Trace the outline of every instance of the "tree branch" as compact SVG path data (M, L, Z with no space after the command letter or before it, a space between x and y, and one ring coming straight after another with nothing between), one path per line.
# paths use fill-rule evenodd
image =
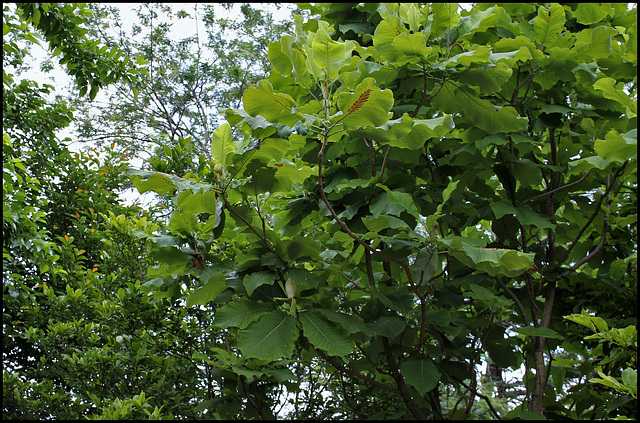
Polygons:
M392 375L399 389L406 406L414 417L419 420L426 420L426 417L422 411L416 405L406 385L404 378L401 374L393 357L387 336L382 338L383 346Z
M582 235L591 224L599 213L602 202L608 195L613 186L614 182L620 175L624 170L629 161L627 160L618 170L611 181L611 182L607 187L605 193L600 197L593 213L590 218L587 222L582 228L572 243L559 263L562 263L566 261L570 253L575 246L579 241ZM580 264L582 264L586 261L584 261Z
M349 229L345 222L340 219L329 202L324 191L323 183L322 170L323 155L327 142L327 137L325 136L318 154L318 187L321 198L336 222L340 225L344 232L350 236L368 251L388 261L392 262L401 266L408 278L409 283L416 295L420 295L413 281L410 269L405 261L394 258L383 253L373 248L366 242L361 239Z
M523 205L532 200L550 195L556 192L561 190L572 186L577 184L581 182L588 176L592 169L590 169L584 176L577 181L573 182L544 193L535 196L523 201Z
M524 323L529 327L530 323L525 310L521 302L512 290L508 288L504 282L496 275L494 278L505 292L515 303L520 313L523 318Z
M346 373L356 377L366 382L376 386L384 390L394 394L401 394L400 390L389 387L376 380L363 375L355 371L344 366L340 363L333 360L325 354L319 349L315 347L315 351L327 362L332 366L337 369L344 373Z
M223 192L222 191L222 196L226 208L248 226L251 231L264 243L269 251L273 251L273 247L269 241L257 230L242 216L231 206Z
M502 420L500 416L494 408L491 403L490 398L478 392L474 389L452 374L451 377L470 391L475 395L481 398L485 401L492 412L498 420Z

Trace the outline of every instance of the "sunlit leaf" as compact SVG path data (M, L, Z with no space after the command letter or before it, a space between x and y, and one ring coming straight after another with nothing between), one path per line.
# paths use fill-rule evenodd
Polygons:
M239 332L238 345L244 358L254 358L271 360L275 360L292 355L298 333L294 317L278 310L269 312L261 317Z

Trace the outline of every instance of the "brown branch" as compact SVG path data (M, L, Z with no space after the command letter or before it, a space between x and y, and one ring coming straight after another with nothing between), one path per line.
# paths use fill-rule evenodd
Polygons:
M492 412L498 420L502 420L500 416L494 408L491 403L490 398L480 393L476 390L472 388L454 375L451 375L451 377L470 391L475 395L479 397L485 401Z
M614 176L612 181L607 187L605 193L600 197L593 213L590 218L587 222L582 228L566 252L560 263L566 261L570 253L577 243L582 235L591 224L599 213L602 202L608 195L613 186L615 181L620 175L624 170L629 161L627 160L618 170Z
M319 349L315 347L315 351L327 362L332 366L337 369L344 373L349 374L389 392L395 394L399 394L401 393L399 389L395 389L385 385L378 381L369 377L363 375L351 369L347 368L340 363L333 360L325 354Z
M585 263L593 258L602 248L604 244L606 237L606 232L608 228L608 222L605 220L601 234L600 241L596 247L589 254L578 261L569 268L572 269L564 273L559 277L563 278L566 277Z
M225 207L236 216L244 223L248 226L251 231L264 243L269 251L273 251L273 247L266 237L260 234L258 230L257 230L242 216L231 206L223 192L222 193L222 197L224 201Z
M365 288L362 287L357 283L353 280L349 278L342 272L340 272L341 275L350 282L357 288L369 294L371 294L371 292Z
M512 290L508 288L504 282L497 275L494 278L505 292L515 303L519 311L523 318L524 323L529 327L530 323L525 310L521 302Z
M581 182L588 176L592 169L590 169L584 176L577 181L573 182L544 193L535 196L523 201L523 205L532 200L550 195L556 192L561 190L572 186L577 184Z
M406 262L387 255L371 247L368 243L364 241L351 231L347 225L338 216L328 200L324 191L322 172L322 162L324 152L327 142L327 138L325 135L322 145L318 154L318 187L320 195L327 208L334 219L341 227L343 231L351 237L368 251L388 261L392 262L401 266L408 278L409 283L416 295L420 295L415 285L409 268Z
M403 377L391 352L391 348L387 337L382 337L382 342L386 357L394 379L406 406L414 417L418 420L426 420L426 417L417 405L411 395Z

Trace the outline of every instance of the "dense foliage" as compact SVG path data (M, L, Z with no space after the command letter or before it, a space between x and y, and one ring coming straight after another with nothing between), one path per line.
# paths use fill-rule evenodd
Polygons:
M225 77L151 24L154 10L139 14L156 46L185 53L160 75L157 51L130 44L145 72L107 61L119 73L91 87L122 79L138 92L111 97L119 113L104 112L118 129L139 125L167 146L156 152L145 169L127 168L126 172L139 193L154 191L167 204L167 224L118 203L115 192L124 185L124 162L116 147L141 148L119 132L106 157L70 153L54 133L74 118L65 103L47 104L37 83L16 83L4 73L3 290L3 411L9 417L179 417L336 419L359 418L398 419L534 418L571 419L637 418L637 177L637 10L624 4L478 4L466 11L453 4L339 4L303 5L313 18L296 17L294 31L267 45L270 71L258 82L246 63L222 61L220 72L233 66L244 69L241 104L197 92ZM25 30L5 8L5 60L20 61L7 37L24 37ZM33 6L18 7L17 21L38 25ZM227 122L219 125L206 109L216 103ZM74 7L60 6L58 16L74 17ZM185 126L171 126L177 112ZM93 75L91 62L80 75ZM139 107L141 116L122 112ZM244 21L257 18L248 8ZM255 51L244 45L239 56ZM164 106L174 112L153 114Z

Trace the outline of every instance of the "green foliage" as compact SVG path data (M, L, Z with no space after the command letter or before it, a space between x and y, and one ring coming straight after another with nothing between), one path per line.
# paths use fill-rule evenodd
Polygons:
M197 383L200 370L190 356L199 348L197 316L165 297L154 298L142 288L152 262L149 256L150 242L134 236L133 232L152 234L161 227L149 221L139 208L120 204L118 192L124 188L127 153L114 145L107 148L73 152L67 146L71 139L59 140L57 133L73 121L72 109L61 99L47 100L54 87L26 80L18 80L7 65L4 69L3 94L3 416L8 419L43 419L114 418L123 419L193 417L198 415L186 399L204 396L204 389ZM28 52L17 47L21 39L32 41L37 36L27 32L26 18L6 8L3 17L5 22L4 57L14 67L19 67ZM19 4L23 9L34 10L33 24L38 25L38 9L50 8L53 17L40 17L39 23L51 20L67 26L58 29L66 34L84 33L74 11L78 6L44 5L29 9L33 5ZM61 39L49 40L54 49L60 43L77 53L89 40ZM93 62L78 61L77 75L91 76Z
M243 4L244 23L235 24L206 7L203 19L215 61L206 64L198 38L174 42L160 16L173 17L166 5L143 5L137 10L141 25L151 29L143 40L104 37L106 45L118 47L149 69L130 80L138 94L121 85L99 120L82 102L83 138L103 135L115 141L109 148L74 154L54 134L75 119L67 103L43 99L53 87L14 81L12 73L4 73L3 146L4 414L9 418L218 418L411 419L524 418L570 419L637 418L637 241L637 74L636 9L623 4L478 4L464 11L455 4L302 4L315 19L295 18L295 27L271 26L271 17ZM97 43L87 39L75 6L59 5L54 16L70 37L58 43L80 82L101 88L114 69L131 74L128 60L91 59ZM19 67L25 54L18 43L36 38L25 30L29 21L55 45L56 38L39 25L52 6L27 5L16 15L5 15L5 61ZM161 220L118 203L116 191L126 185L125 173L138 192L155 192L163 203L151 211L165 213ZM91 6L90 35L107 34L109 7ZM140 151L149 140L157 147L144 171L129 166L125 156ZM217 104L227 124L207 114ZM255 41L226 36L230 27ZM506 381L506 375L522 370L522 379ZM477 375L482 362L487 362L487 376Z
M594 354L594 364L600 378L591 378L588 382L597 383L612 388L618 392L629 396L636 400L637 396L637 330L635 325L620 329L615 328L610 330L606 321L599 317L590 316L584 310L579 314L572 314L564 318L589 328L594 334L585 337L585 340L596 339L600 341L599 351L603 352L602 344L607 344L610 348L607 356L597 357L601 354ZM620 373L620 377L613 377L602 372L603 368L607 369L608 373ZM624 402L618 401L620 407Z
M205 298L223 305L215 312L219 327L237 327L237 358L263 368L289 358L310 369L318 363L330 367L338 379L331 389L343 401L327 416L387 418L465 418L472 413L477 383L475 367L483 357L513 371L525 363L524 395L513 394L517 410L506 417L584 418L602 416L595 406L572 407L575 383L590 369L567 365L561 373L551 368L555 390L544 389L548 371L543 357L578 340L560 316L575 307L607 308L594 294L606 282L608 304L635 295L635 234L636 55L627 45L635 29L634 10L598 5L589 10L573 5L479 5L458 14L457 5L325 4L308 7L320 20L296 19L295 35L285 35L269 46L272 74L248 88L242 97L244 110L227 109L226 116L233 130L224 125L214 132L215 162L221 168L204 192L213 192L225 218L206 247L206 267L227 280L228 288ZM445 407L439 399L445 386L454 386L461 400ZM138 186L152 187L156 173L129 172ZM297 272L295 296L284 302L286 279ZM372 404L365 386L396 399ZM176 179L165 178L166 190L191 190ZM349 397L340 384L358 384L364 392ZM627 322L636 317L633 309L617 314L616 322ZM184 267L166 260L168 273L180 275ZM499 417L488 394L486 416ZM181 214L192 212L178 204ZM629 223L630 233L620 232Z

